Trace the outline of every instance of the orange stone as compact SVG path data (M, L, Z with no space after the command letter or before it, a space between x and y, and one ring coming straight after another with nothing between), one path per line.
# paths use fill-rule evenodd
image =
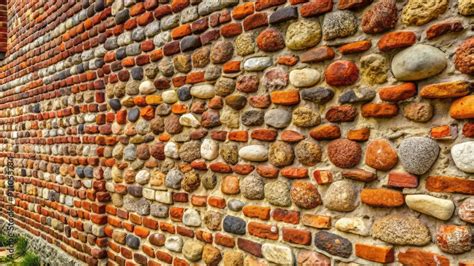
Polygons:
M469 95L456 100L452 103L449 112L451 117L455 119L473 119L474 117L474 95Z
M367 51L368 50L370 49L372 44L370 40L364 40L362 41L358 41L346 44L338 48L339 52L340 52L343 54L349 54Z
M347 138L350 140L361 142L367 141L369 139L370 135L370 129L368 128L360 128L362 129L357 129L349 130L347 134Z
M222 181L221 186L221 191L225 194L232 195L237 194L240 192L239 179L237 176L225 176Z
M146 104L151 105L158 105L162 103L163 101L161 96L159 95L149 95L145 97Z
M269 220L270 216L270 210L272 210L268 207L265 207L253 205L246 205L242 210L243 214L248 217L252 218L256 218L264 220Z
M446 266L450 265L449 259L444 256L433 253L419 249L415 248L408 248L406 251L398 253L398 260L401 264L406 265L429 265Z
M471 86L469 82L461 80L457 80L459 81L455 81L433 84L431 84L423 87L420 91L420 96L424 98L435 99L450 98L461 97L469 94Z
M355 63L345 60L339 60L330 64L326 69L324 73L326 81L329 85L334 86L346 86L354 84L358 80L359 76L359 72L358 68Z
M431 138L436 139L456 139L458 132L456 123L451 125L447 125L439 126L431 128L430 133Z
M391 32L386 34L381 37L378 43L378 47L380 51L385 51L383 52L389 51L394 49L407 47L412 45L415 44L416 40L416 36L414 32L406 31L401 31L397 32Z
M404 205L404 197L402 193L398 191L389 189L381 188L366 188L361 191L360 197L362 202L370 206L377 207L398 207Z
M319 229L326 229L331 228L331 217L329 216L320 215L308 214L304 214L302 217L301 221L303 225Z
M271 94L271 99L272 103L277 104L290 106L288 105L294 105L299 103L300 102L299 91L300 90L290 89L289 90L285 90L273 91Z
M330 171L326 170L315 170L313 173L313 177L319 185L322 185L332 183L333 179L332 173Z
M380 99L386 101L391 101L393 102L405 100L414 96L417 94L417 90L416 85L417 84L409 82L411 83L406 83L382 88L379 92Z
M233 8L232 11L232 17L235 19L242 19L251 14L255 11L254 2L249 2L242 4Z
M388 118L396 116L398 113L398 107L396 104L382 103L369 103L362 106L362 116L368 118L368 117L379 118Z
M387 185L392 187L407 188L416 188L418 185L418 180L417 176L408 173L396 171L393 171L389 173L388 177L388 181Z
M436 192L457 193L474 195L474 180L464 178L448 176L429 176L426 181L425 186L428 191Z
M379 246L371 245L360 243L356 243L355 246L355 250L356 256L362 258L366 260L382 263L389 263L394 262L395 258L394 257L394 251L393 247L389 246Z
M341 135L340 129L337 125L329 124L324 124L314 128L310 131L310 136L315 139L318 140L325 140L336 139L340 137Z
M387 140L383 139L378 139L372 141L367 145L365 157L365 163L369 166L378 170L387 171L394 167L398 162L398 157L397 152Z
M342 175L344 178L348 178L353 180L365 182L369 182L377 179L377 177L374 173L361 169L347 169L342 171Z

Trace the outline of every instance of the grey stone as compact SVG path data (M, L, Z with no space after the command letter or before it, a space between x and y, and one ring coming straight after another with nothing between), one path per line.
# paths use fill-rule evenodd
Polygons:
M377 219L374 223L371 230L372 237L376 238L388 243L399 245L411 245L422 246L431 242L430 232L426 225L424 224L418 219L410 215L394 214L390 214Z
M255 109L253 110L248 110L242 113L241 118L242 124L246 126L259 126L263 124L264 122L264 111Z
M243 210L242 209L245 205L245 203L239 200L235 199L230 199L232 200L228 201L228 208L233 211L237 211L236 212Z
M317 88L311 88L302 90L301 93L301 98L307 101L323 104L326 103L331 100L334 96L334 92L332 90L325 88L319 87L315 87Z
M396 79L405 81L416 80L420 80L431 77L443 71L447 65L447 59L445 54L439 49L429 45L419 44L410 47L400 52L394 56L391 66L393 75Z
M238 217L228 215L224 218L223 225L224 231L230 233L240 235L245 235L246 231L246 222L242 219Z
M439 147L437 143L433 140L429 138L423 137L412 137L406 139L401 142L398 149L400 161L403 166L405 170L413 174L420 175L425 174L431 167L437 159L439 152Z
M354 185L350 181L346 180L340 180L342 181L337 181L331 184L327 190L324 197L323 202L325 207L331 210L345 212L349 212L354 210L359 204L357 199L358 195L358 192Z
M252 175L247 175L240 183L240 188L242 195L248 199L255 200L264 198L264 185L265 185L264 181L260 176Z
M339 98L339 101L341 104L350 103L368 102L372 100L376 96L376 92L374 90L366 88L361 88L359 89L351 89L341 94Z
M278 129L287 127L290 124L292 116L291 113L286 110L280 109L273 109L266 112L264 118L266 124L270 126Z
M179 189L181 186L181 182L184 177L184 176L179 170L175 169L171 169L167 174L165 180L165 185L170 188Z
M260 71L272 66L273 62L271 57L253 57L255 58L250 58L244 61L244 70L249 71Z
M348 11L343 11L339 10L325 14L323 24L323 40L332 40L337 38L341 38L351 36L357 32L358 25L358 21L356 17L352 12Z
M289 184L283 181L277 180L277 181L266 183L264 189L265 199L270 203L273 205L277 206L286 207L291 205L290 189Z

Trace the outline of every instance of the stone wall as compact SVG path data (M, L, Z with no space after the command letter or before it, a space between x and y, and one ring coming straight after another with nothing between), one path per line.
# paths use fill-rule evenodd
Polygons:
M397 263L407 265L473 265L474 181L474 97L471 84L474 73L474 3L470 0L340 0L334 3L329 0L150 0L42 1L8 0L9 29L8 50L0 68L0 154L4 174L9 157L14 159L16 223L90 265L189 265L195 263L234 265L302 264L307 265ZM5 217L5 195L0 203Z

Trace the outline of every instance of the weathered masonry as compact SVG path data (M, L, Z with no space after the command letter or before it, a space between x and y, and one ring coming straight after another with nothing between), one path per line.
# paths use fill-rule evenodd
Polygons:
M263 0L252 1L236 0L9 0L0 2L0 52L6 53L0 64L0 202L2 216L7 217L5 173L8 158L15 160L15 223L88 265L190 265L194 263L213 265L268 265L272 263L306 265L344 265L386 263L409 265L474 265L473 236L474 212L474 2L470 0Z

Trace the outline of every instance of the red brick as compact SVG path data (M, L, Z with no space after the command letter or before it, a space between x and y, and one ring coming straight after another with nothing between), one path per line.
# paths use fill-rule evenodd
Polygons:
M249 16L244 19L243 23L243 27L245 31L247 31L264 26L268 25L268 17L266 13L262 12L260 13L256 13Z
M254 222L249 222L248 225L248 232L252 235L261 238L273 240L277 240L279 236L278 229L279 228L274 225L270 225Z
M313 176L316 181L319 185L323 185L332 183L333 179L332 173L328 170L316 170L313 172Z
M259 11L267 8L276 6L280 5L284 5L282 4L286 3L286 0L256 0L255 5L256 10Z
M297 211L288 210L279 208L275 208L271 213L273 220L282 222L287 223L294 224L298 224L299 222L300 213Z
M340 52L345 55L345 54L349 54L362 52L366 51L370 49L372 44L370 40L365 40L361 41L358 41L346 44L338 48L339 52Z
M230 23L225 25L220 28L220 33L223 37L228 38L230 38L241 34L243 30L242 31L242 27L240 23Z
M302 217L302 221L301 221L303 225L319 229L327 229L331 227L331 217L329 216L320 215L308 214L304 214Z
M408 82L410 83L405 83L397 85L386 87L380 89L379 94L381 100L395 102L405 100L410 98L414 96L416 96L417 92L416 84L414 83Z
M415 248L408 248L406 251L398 253L398 261L404 265L430 265L449 266L450 264L449 259L444 256L433 253L419 249Z
M428 40L431 40L445 34L455 32L459 32L463 30L464 30L464 28L461 21L445 21L432 25L426 32L426 36Z
M316 16L329 12L332 10L333 6L332 0L312 0L311 2L303 4L300 9L300 12L301 16L305 17L309 17Z
M264 220L269 220L270 216L270 209L269 207L265 207L253 205L246 205L242 210L243 214L248 217L252 218L256 218Z
M414 175L408 173L395 171L391 171L388 175L388 181L387 185L392 187L407 188L416 188L418 185L418 178Z
M286 105L286 106L298 104L300 102L299 91L300 90L291 89L286 90L274 91L271 94L271 99L272 103L282 105Z
M303 230L291 228L283 227L282 231L283 239L284 241L295 244L304 245L310 245L311 243L311 232L307 230Z
M232 11L232 17L235 19L242 19L253 13L254 13L255 9L254 4L253 2L247 2L233 8Z
M374 207L398 207L404 205L404 198L402 193L398 191L389 189L381 188L364 188L361 192L360 196L361 198L361 202Z
M396 104L382 103L369 103L362 106L362 116L368 118L368 117L379 118L388 118L396 116L398 113L398 107Z

